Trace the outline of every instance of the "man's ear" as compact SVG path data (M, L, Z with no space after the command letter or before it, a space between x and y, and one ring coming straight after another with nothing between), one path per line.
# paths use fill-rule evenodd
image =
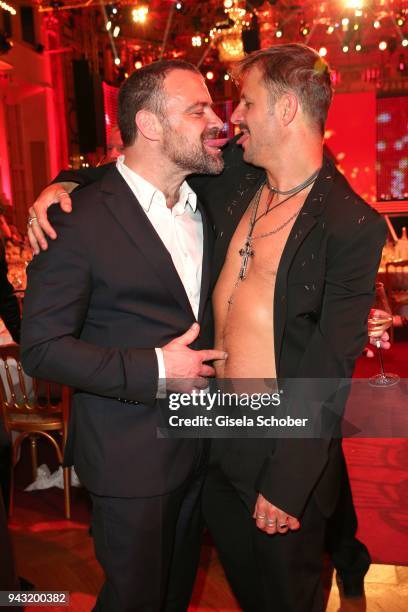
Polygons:
M297 97L293 93L287 92L281 96L277 104L278 104L279 115L283 125L286 126L290 124L295 118L299 108L299 103Z
M136 113L135 120L138 131L148 140L156 141L160 139L161 132L161 128L160 123L156 115L150 111L143 109Z

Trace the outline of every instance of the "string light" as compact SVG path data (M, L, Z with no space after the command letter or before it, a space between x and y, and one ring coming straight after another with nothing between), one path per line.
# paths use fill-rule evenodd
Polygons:
M346 53L349 51L349 46L347 45L343 45L342 50L345 54Z
M119 36L120 30L120 26L118 25L116 25L113 30L113 37L116 38Z
M12 15L16 15L17 11L11 6L2 0L0 0L0 8L8 12Z
M319 50L319 54L322 58L323 57L327 56L327 48L325 47L321 47Z
M117 56L114 60L115 65L119 66L121 62L120 58L118 57Z
M181 11L183 7L182 2L177 2L175 6L176 10L180 11L180 9Z
M283 35L283 31L280 29L278 29L275 34L276 38L281 38Z
M382 51L386 50L388 45L387 46L387 42L383 40L382 42L381 40L378 46L381 51Z
M208 80L213 80L214 78L214 73L212 71L208 71L206 74L207 81Z
M233 0L224 0L224 7L227 9L232 8L233 4Z
M356 51L359 52L362 50L362 46L361 43L356 43L355 48Z
M230 78L229 74L225 74L224 76L224 80L227 81L231 80L230 79Z
M333 33L335 29L334 26L330 25L327 29L327 33L330 34L332 34Z
M142 67L143 66L142 61L138 60L136 62L135 60L134 66L136 70L140 70Z
M402 40L402 45L403 47L407 47L408 45L408 38L407 40L406 38Z
M106 26L106 30L109 31L110 31L112 26L112 22L109 20L108 22L107 20Z
M373 24L373 26L375 29L379 29L381 26L381 24L379 20L375 20Z

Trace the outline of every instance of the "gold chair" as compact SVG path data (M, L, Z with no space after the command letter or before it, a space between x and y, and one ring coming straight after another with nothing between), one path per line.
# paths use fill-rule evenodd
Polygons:
M30 439L33 479L37 479L37 438L44 437L50 442L56 453L59 463L62 464L67 435L67 430L70 400L70 388L47 382L39 379L32 379L24 373L21 365L19 347L15 345L2 345L0 349L0 398L6 429L9 433L14 432L19 433L12 444L12 458L10 504L10 517L14 509L14 470L22 443L26 438ZM69 520L71 515L70 500L70 467L63 468L64 488L65 516ZM62 436L59 443L50 432L56 432Z

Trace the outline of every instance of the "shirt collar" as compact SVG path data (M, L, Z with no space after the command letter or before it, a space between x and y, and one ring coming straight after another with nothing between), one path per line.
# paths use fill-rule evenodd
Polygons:
M125 164L123 155L119 155L117 159L116 166L119 172L126 178L139 202L145 211L148 212L154 200L158 200L166 204L164 194L157 188ZM195 213L197 206L197 196L185 180L181 186L179 192L179 199L177 203L185 210L187 202Z

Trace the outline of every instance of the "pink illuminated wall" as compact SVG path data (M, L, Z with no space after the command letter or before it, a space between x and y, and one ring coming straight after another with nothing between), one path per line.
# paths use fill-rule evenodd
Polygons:
M375 91L368 92L335 94L327 122L326 137L326 144L335 156L340 167L356 192L369 202L377 201L376 184L376 102Z
M377 103L377 177L378 199L385 200L408 199L408 96L397 96L399 97L378 98Z

